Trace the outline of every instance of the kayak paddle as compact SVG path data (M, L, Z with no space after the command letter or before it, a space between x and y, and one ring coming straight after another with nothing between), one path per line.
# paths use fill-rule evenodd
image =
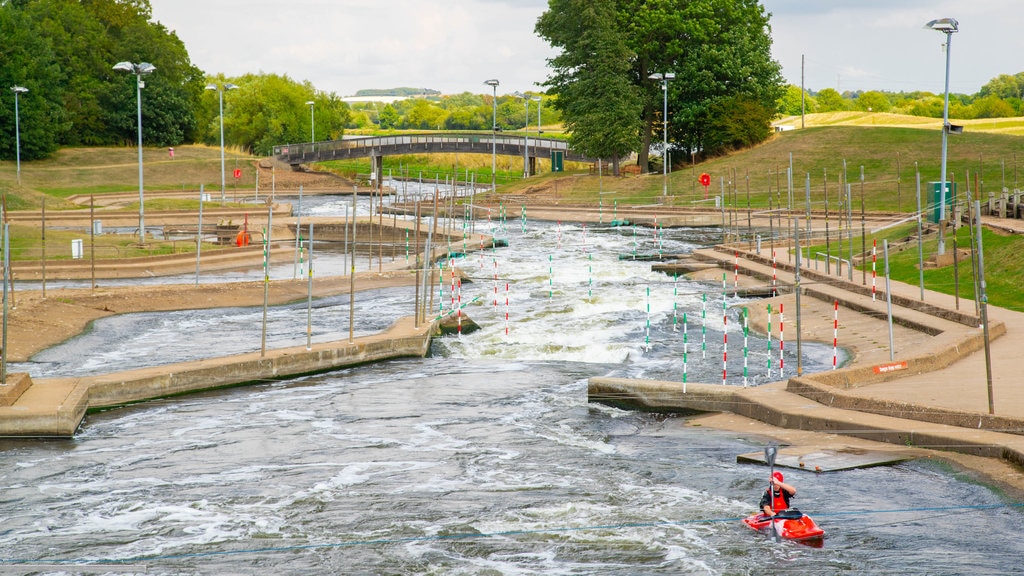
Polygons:
M774 465L777 453L777 445L773 443L765 447L765 457L766 461L770 467L770 471L768 493L770 502L772 502L771 507L774 513L774 487L773 483L774 475ZM776 527L774 517L770 522L774 538L776 542L780 542L780 536Z

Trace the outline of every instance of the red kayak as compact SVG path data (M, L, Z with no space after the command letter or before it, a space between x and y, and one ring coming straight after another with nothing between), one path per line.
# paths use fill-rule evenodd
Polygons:
M744 524L755 530L771 534L773 521L777 532L781 538L817 546L823 545L824 531L808 516L792 508L779 513L773 518L762 513L758 513L743 519Z

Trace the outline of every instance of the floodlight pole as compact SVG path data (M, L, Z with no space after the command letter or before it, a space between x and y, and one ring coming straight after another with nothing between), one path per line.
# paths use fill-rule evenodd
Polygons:
M939 225L937 255L945 255L946 242L945 237L946 219L947 177L947 139L950 128L948 115L949 103L950 51L951 35L958 31L958 21L952 18L943 18L928 22L924 27L942 32L946 35L946 45L945 80L943 118L939 210Z
M21 172L20 165L20 137L19 114L19 94L28 92L28 89L24 87L15 85L15 86L10 87L14 94L15 104L15 117L16 139L16 153L17 175L17 182L19 186L21 183L20 176Z
M231 83L228 83L220 87L214 84L210 84L205 87L206 90L214 90L218 92L219 102L220 149L221 163L221 203L225 203L225 151L224 122L223 97L224 91L237 89L239 87Z
M675 78L675 74L671 72L664 73L653 73L648 78L661 81L663 93L663 197L667 197L667 176L668 160L667 137L667 89L668 81Z
M496 189L496 89L500 82L496 79L488 79L484 83L492 87L492 169L492 194Z
M155 66L147 62L134 63L123 61L114 65L113 69L130 73L136 75L137 101L137 128L138 150L139 192L139 231L140 245L145 245L144 204L143 163L142 136L141 97L141 89L144 85L142 75L150 74L155 70Z

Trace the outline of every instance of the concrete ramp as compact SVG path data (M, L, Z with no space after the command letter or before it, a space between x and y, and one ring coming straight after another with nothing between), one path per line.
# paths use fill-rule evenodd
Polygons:
M774 467L807 470L815 472L831 472L878 466L892 465L914 459L913 455L900 451L883 451L849 447L836 449L806 448L789 446L778 448ZM737 455L737 463L767 464L764 451Z

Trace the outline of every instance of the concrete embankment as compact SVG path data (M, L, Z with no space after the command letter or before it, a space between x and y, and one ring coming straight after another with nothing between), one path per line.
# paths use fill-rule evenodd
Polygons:
M992 361L985 360L985 333L978 318L955 309L954 297L931 292L919 297L919 287L891 284L893 345L885 344L887 328L886 294L880 290L875 296L867 285L805 270L800 288L803 297L803 338L832 343L835 332L832 307L839 303L840 343L850 346L852 360L843 368L811 374L798 374L779 381L757 386L726 385L599 378L589 380L588 399L629 408L668 412L699 413L729 413L784 429L819 432L822 446L837 443L836 435L996 459L1018 466L1024 465L1024 394L1019 389L1014 360L1024 342L1024 324L1020 313L989 307L989 335ZM794 310L794 276L792 266L773 265L762 256L740 250L740 272L748 283L766 282L777 275L782 294L768 302L784 301L787 310ZM714 263L720 268L707 277L714 278L735 267L735 249L698 250L693 259L705 264ZM985 411L986 378L988 383L990 409ZM752 325L764 325L753 314Z
M4 389L10 388L10 394L0 394L10 404L0 407L0 436L72 437L88 411L176 395L253 383L270 381L329 371L393 358L426 356L435 323L426 323L415 326L412 318L402 318L382 333L348 340L312 345L310 349L296 347L188 362L85 377L32 380L25 374L12 375Z

